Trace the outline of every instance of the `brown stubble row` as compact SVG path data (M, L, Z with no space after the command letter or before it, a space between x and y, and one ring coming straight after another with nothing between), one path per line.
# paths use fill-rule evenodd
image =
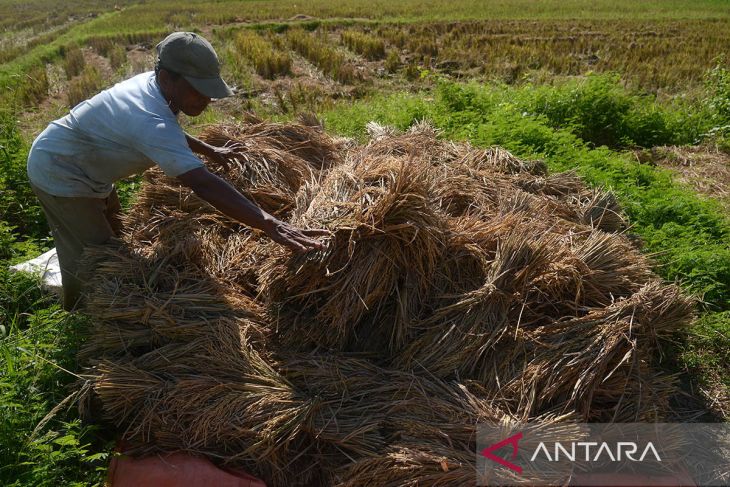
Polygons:
M730 25L727 20L649 22L645 21L615 20L611 21L516 21L422 24L400 28L385 27L377 30L382 37L405 50L421 62L438 68L439 63L453 62L464 72L497 77L509 82L517 80L526 72L543 70L552 75L579 75L589 71L603 72L614 71L623 74L626 80L645 90L685 91L688 86L700 82L704 72L718 62L718 57L730 50Z
M549 79L553 77L582 75L590 71L620 73L630 83L646 91L682 92L702 82L705 71L713 67L730 48L730 22L726 20L650 21L613 20L601 21L502 21L485 21L396 24L364 24L342 27L335 24L323 24L313 31L293 28L278 36L285 37L290 48L318 66L325 74L342 83L356 83L360 78L353 76L352 61L343 56L328 39L337 42L361 58L362 62L381 63L387 57L389 61L386 71L400 71L405 75L410 75L409 71L426 69L463 78L496 80L512 83L526 79Z
M297 27L297 23L274 25L273 30L221 29L227 33L213 39L221 52L230 51L230 66L226 67L246 90L252 84L246 69L251 69L264 80L305 79L308 75L296 70L294 52L303 57L336 83L360 88L347 91L348 96L361 96L368 92L402 88L402 81L417 82L426 73L437 73L457 78L516 83L526 80L541 82L593 72L617 72L630 85L649 92L691 95L703 82L706 71L722 61L722 56L730 50L730 21L723 19L699 20L575 20L512 20L403 23L323 23L314 29ZM125 62L125 50L132 46L152 47L168 31L151 30L131 33L92 35L60 48L61 55L73 55L77 46L89 46L108 59L115 70ZM300 105L309 110L317 109L330 98L344 95L340 91L308 82L275 87L273 95L280 98L283 112ZM48 95L50 87L45 66L34 65L24 68L23 82L2 97L10 105L37 107ZM91 94L84 86L98 87L88 72L77 82L70 103Z

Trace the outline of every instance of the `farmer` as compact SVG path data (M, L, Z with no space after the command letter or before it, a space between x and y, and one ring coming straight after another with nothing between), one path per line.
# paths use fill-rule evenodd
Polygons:
M80 257L85 246L104 243L120 233L120 206L113 182L158 165L166 175L173 177L223 213L249 226L262 230L273 240L298 252L321 248L323 244L314 238L326 233L320 230L303 230L278 220L256 206L224 180L209 171L195 153L225 167L235 148L211 146L185 133L178 123L177 116L181 111L190 116L200 115L213 98L231 97L232 91L220 76L220 64L214 49L206 39L194 33L176 31L157 45L156 71L137 75L106 90L73 108L67 116L53 122L36 138L29 153L27 169L31 186L38 198L52 230L62 274L64 308L70 310L76 307L80 299L83 281L78 275Z

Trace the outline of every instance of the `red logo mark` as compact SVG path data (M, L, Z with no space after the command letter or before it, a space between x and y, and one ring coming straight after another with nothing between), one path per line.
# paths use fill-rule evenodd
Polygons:
M520 432L506 439L492 445L482 450L481 455L510 469L515 471L521 475L523 468L491 453L509 444L513 446L512 459L516 458L518 451L518 442L523 436L522 432Z

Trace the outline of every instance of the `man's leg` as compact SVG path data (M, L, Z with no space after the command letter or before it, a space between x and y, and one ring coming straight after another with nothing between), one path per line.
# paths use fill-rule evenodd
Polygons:
M105 215L115 236L118 237L121 235L122 226L121 217L121 207L116 188L114 188L106 200L106 206Z
M59 197L48 194L31 184L33 190L37 196L45 213L55 241L62 276L63 290L63 305L65 310L72 310L78 305L85 282L84 276L79 276L79 262L85 246L105 243L115 235L107 213L107 199L98 198L66 197Z

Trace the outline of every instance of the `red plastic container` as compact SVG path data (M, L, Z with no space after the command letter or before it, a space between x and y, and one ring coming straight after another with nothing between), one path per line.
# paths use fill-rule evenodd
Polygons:
M107 483L111 487L266 487L265 483L260 479L242 471L223 469L219 468L207 459L182 453L171 453L143 458L135 458L124 455L115 456L110 463Z

